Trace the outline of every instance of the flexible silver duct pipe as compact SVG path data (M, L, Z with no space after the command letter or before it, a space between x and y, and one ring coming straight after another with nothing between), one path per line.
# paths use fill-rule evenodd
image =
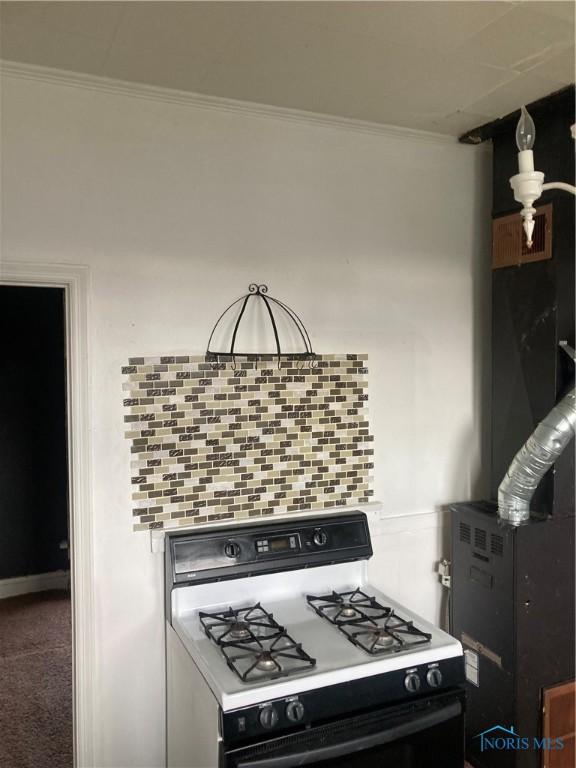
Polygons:
M540 423L514 458L498 490L498 516L510 523L518 525L530 518L530 502L543 476L562 453L576 432L576 389L571 389ZM564 342L559 343L576 362L576 352Z

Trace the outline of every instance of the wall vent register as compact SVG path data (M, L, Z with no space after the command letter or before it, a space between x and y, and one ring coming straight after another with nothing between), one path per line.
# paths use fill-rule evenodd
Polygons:
M534 219L533 243L531 248L528 247L521 220L516 213L504 216L499 216L493 219L492 232L492 269L499 269L507 267L517 266L526 263L552 259L552 225L553 209L552 204L538 206Z

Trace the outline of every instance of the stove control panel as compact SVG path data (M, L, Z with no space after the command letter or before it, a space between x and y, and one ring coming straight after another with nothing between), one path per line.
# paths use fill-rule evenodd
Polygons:
M273 536L265 538L260 538L256 540L255 546L257 554L272 554L295 553L301 549L300 541L300 537L298 533L289 533L281 536Z
M404 680L404 686L409 693L415 693L419 691L421 686L421 680L417 672L408 672Z
M295 723L302 721L304 719L305 711L304 705L300 701L296 699L287 703L285 711L286 716L289 721Z
M439 688L442 684L443 680L441 670L438 668L432 668L428 670L426 676L426 680L429 686L433 688Z
M224 548L224 552L227 557L232 558L237 558L240 553L240 548L238 544L232 541L230 541L225 543Z
M409 693L416 694L424 688L431 688L433 689L442 687L443 683L443 676L439 664L435 662L429 665L423 670L416 668L405 670L404 687Z
M260 708L258 717L258 721L262 728L269 730L276 727L279 723L281 719L282 713L288 722L294 724L299 723L304 720L305 714L305 708L302 702L298 698L294 698L280 703L278 707L272 704L267 704Z
M275 727L278 723L279 717L277 712L274 706L269 705L264 707L260 710L259 719L260 725L264 728L268 730Z
M342 717L353 716L358 710L375 709L416 701L433 701L458 689L464 682L464 665L462 655L435 662L426 663L338 684L305 691L289 697L269 700L256 705L228 712L222 713L222 733L224 742L229 746L257 739L274 737Z
M228 526L225 530L188 533L167 533L166 562L166 577L167 599L173 587L275 571L369 558L373 554L365 513L350 513L263 524Z
M328 540L328 536L325 530L321 528L314 529L314 532L312 538L314 544L319 547L323 547L327 544Z

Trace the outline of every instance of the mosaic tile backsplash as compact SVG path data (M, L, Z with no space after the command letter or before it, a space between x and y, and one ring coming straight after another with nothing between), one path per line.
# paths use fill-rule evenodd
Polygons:
M251 518L272 514L349 505L370 500L373 450L367 415L367 355L319 355L312 364L287 360L265 359L236 361L232 370L228 364L208 362L204 356L133 358L123 367L127 431L125 436L131 440L134 529L171 528L220 520Z

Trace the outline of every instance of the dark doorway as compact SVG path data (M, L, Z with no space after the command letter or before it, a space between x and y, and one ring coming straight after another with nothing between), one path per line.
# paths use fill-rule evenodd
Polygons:
M2 341L2 361L0 365L0 570L0 733L0 765L21 768L44 765L62 768L72 767L72 670L70 594L68 469L67 446L66 348L65 289L34 287L0 285L0 337Z

